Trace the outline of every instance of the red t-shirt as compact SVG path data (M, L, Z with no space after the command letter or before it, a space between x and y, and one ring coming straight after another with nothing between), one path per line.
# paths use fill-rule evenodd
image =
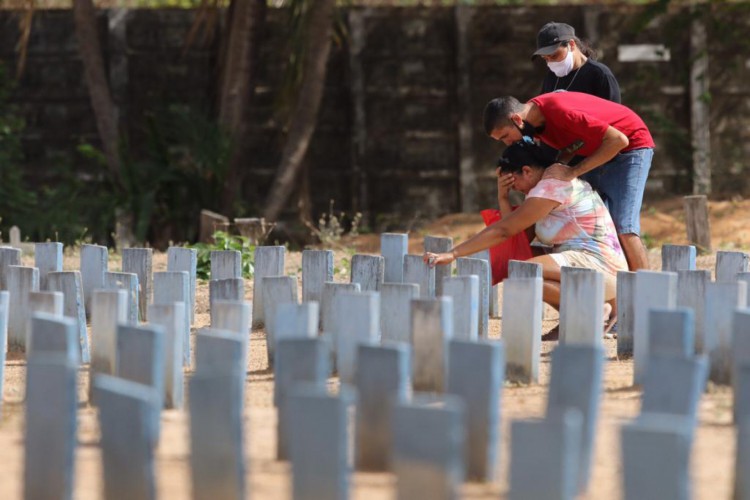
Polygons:
M621 151L643 148L653 148L654 144L651 134L643 121L635 112L623 105L588 94L577 92L553 92L538 96L530 100L539 107L545 119L545 127L539 137L543 142L556 149L560 150L572 147L576 155L589 156L600 147L605 132L610 125L626 135L629 140L629 145Z

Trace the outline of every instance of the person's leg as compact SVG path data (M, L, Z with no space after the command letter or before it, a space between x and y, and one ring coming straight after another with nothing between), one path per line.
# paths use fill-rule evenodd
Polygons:
M653 149L645 148L619 154L609 162L595 170L601 170L597 189L602 195L609 210L615 225L620 243L631 271L648 268L648 260L645 248L640 238L640 213L646 181L650 168L653 155Z
M560 301L560 289L561 271L560 266L556 260L552 257L553 254L534 257L527 261L537 263L542 265L543 287L543 301L558 310Z
M617 235L624 254L628 263L629 271L636 271L639 269L648 269L649 267L647 253L644 245L639 235L631 233Z

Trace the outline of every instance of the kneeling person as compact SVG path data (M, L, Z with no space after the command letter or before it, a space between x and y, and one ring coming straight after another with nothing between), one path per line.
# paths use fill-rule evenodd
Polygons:
M613 221L601 198L586 181L576 178L569 180L542 178L547 167L554 163L539 147L531 143L519 142L507 147L500 161L501 172L513 174L513 188L526 194L525 200L514 212L489 226L476 235L445 253L425 253L423 257L425 262L431 265L448 264L460 257L471 255L496 245L518 233L532 227L539 241L552 247L551 253L528 260L542 265L544 282L543 300L555 308L559 306L560 296L561 266L591 268L604 274L605 300L613 309L616 295L616 276L618 271L629 269L619 241Z

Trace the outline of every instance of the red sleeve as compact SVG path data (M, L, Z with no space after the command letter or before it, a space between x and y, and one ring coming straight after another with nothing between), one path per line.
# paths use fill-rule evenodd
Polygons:
M600 144L604 137L605 132L609 128L609 124L580 110L562 109L555 107L545 111L545 118L547 125L559 129L575 131L575 135L588 144Z

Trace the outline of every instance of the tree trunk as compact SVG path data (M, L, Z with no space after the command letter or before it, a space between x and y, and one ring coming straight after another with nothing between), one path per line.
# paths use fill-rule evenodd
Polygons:
M233 0L229 10L229 33L223 60L224 64L221 79L219 98L219 121L223 128L231 134L231 151L229 163L224 183L220 209L224 214L231 214L238 189L240 172L244 162L244 144L248 128L248 109L254 92L259 42L266 15L266 0Z
M115 182L120 182L120 159L118 149L119 138L118 115L110 90L99 38L96 11L92 0L73 0L73 7L75 28L80 54L84 68L84 74L99 135L103 148L108 168Z
M310 3L308 31L308 50L305 56L303 78L298 97L292 117L289 133L282 155L281 161L266 203L265 218L270 221L276 221L290 198L305 155L316 126L318 113L323 95L328 57L330 52L332 21L335 0L317 0Z

